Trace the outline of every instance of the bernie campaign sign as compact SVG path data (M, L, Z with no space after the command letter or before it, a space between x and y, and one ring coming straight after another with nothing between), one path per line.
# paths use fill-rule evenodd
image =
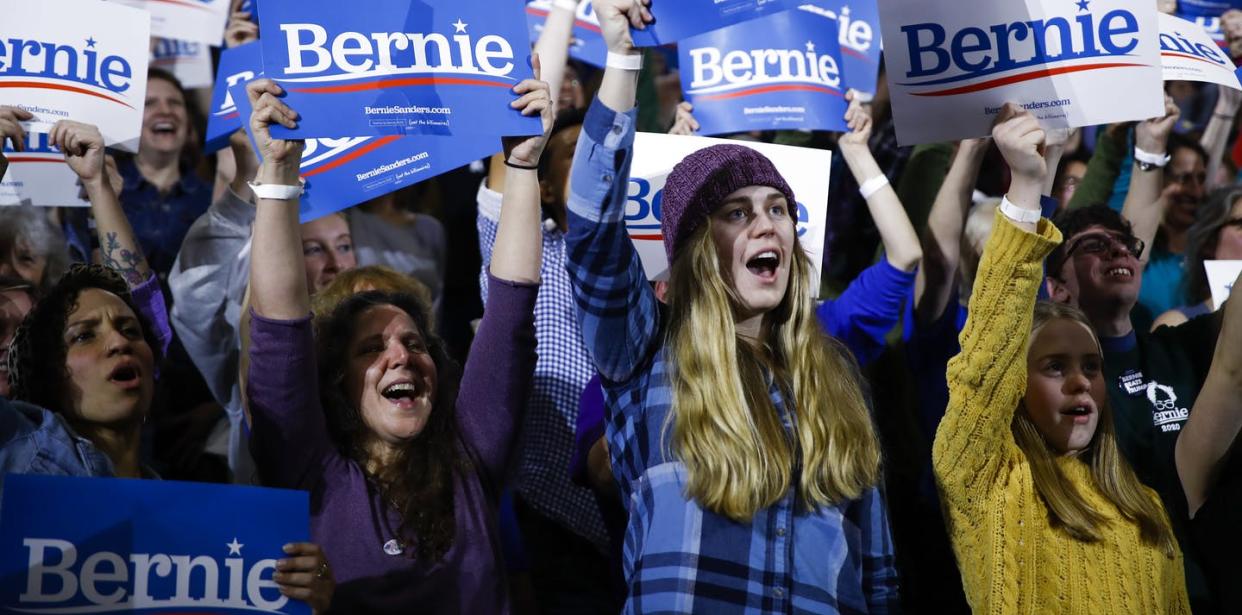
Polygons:
M231 93L231 87L248 82L261 73L262 58L260 46L256 41L241 46L222 50L214 84L207 126L205 151L211 153L229 146L229 136L242 127L243 122Z
M149 13L125 6L98 0L0 0L0 78L0 105L17 106L34 114L35 118L26 124L29 130L47 133L58 120L69 119L98 126L107 144L133 152L137 150L145 101L149 52Z
M1221 17L1227 11L1233 9L1242 9L1242 0L1178 0L1175 14L1180 18L1200 24L1209 34L1219 47L1227 47Z
M796 9L685 39L679 43L682 86L686 100L691 103L702 134L709 135L757 130L808 129L843 131L848 129L844 117L847 106L835 21L809 10ZM777 48L778 40L786 43L786 48ZM781 32L781 37L773 37L772 32Z
M12 151L9 139L4 141L3 154L11 162L7 172L0 172L0 205L8 206L15 205L89 207L89 201L83 199L79 179L65 161L63 153L48 142L48 134L27 132L24 151Z
M797 6L801 3L794 0L655 0L650 7L655 22L642 29L631 29L631 37L634 44L640 47L660 46L676 42L682 39L777 13Z
M1163 115L1163 94L1158 39L1158 19L1154 3L1125 0L1036 0L1020 3L972 0L959 3L953 11L945 11L942 4L918 0L880 0L886 66L899 142L905 145L988 135L996 115L1006 101L1016 102L1034 114L1045 127L1062 128L1140 120Z
M577 5L569 50L570 57L594 66L603 67L605 63L608 49L602 35L599 23L595 16L591 0L579 0ZM531 41L538 40L550 11L555 3L551 0L532 0L525 5Z
M286 102L302 115L298 129L273 128L279 138L302 138L417 134L498 136L539 134L540 119L524 117L508 105L515 99L512 88L533 74L528 63L530 43L521 4L488 0L369 0L366 10L343 10L336 0L264 3L260 21L264 73L287 91Z
M172 73L186 89L206 88L213 86L213 72L210 48L207 44L169 39L156 39L152 48L150 66L160 68Z
M388 135L381 137L354 137L307 139L303 153L300 173L305 182L305 192L300 199L300 221L305 223L409 186L494 154L502 148L498 137L449 137ZM242 118L249 118L252 112L243 84L229 88ZM254 138L247 120L244 124L254 146ZM254 148L261 159L262 154Z
M1161 13L1159 38L1164 81L1198 81L1212 83L1235 89L1242 89L1242 84L1235 72L1236 68L1226 52L1215 45L1210 36L1199 24Z
M5 479L0 534L0 611L11 613L61 615L138 612L239 614L270 613L309 615L308 605L282 596L272 577L284 544L309 540L308 494L297 491L166 481L24 475L12 474Z
M881 56L879 12L874 0L822 0L814 4L803 4L798 8L818 14L838 22L841 57L846 89L856 90L869 99L875 94L879 71Z
M232 0L110 0L148 11L151 16L151 34L158 37L195 42L219 46L222 42Z
M629 182L625 215L627 230L650 280L667 280L669 267L661 234L661 204L665 183L674 166L687 156L703 148L724 143L739 144L751 147L770 159L789 184L798 201L796 216L799 241L810 258L814 269L813 292L818 295L820 270L825 236L829 186L831 151L761 143L745 143L693 136L681 136L640 132L635 135L633 160Z

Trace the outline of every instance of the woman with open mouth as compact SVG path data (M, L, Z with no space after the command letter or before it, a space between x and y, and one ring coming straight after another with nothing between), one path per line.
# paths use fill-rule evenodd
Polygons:
M1013 181L999 209L974 282L966 325L961 336L961 352L948 365L950 401L933 443L933 465L968 601L976 613L1190 613L1181 554L1162 504L1155 492L1143 485L1118 450L1103 374L1101 345L1084 313L1067 305L1035 302L1037 290L1044 277L1043 260L1062 239L1059 230L1040 215L1039 200L1048 170L1043 154L1044 133L1033 115L1010 103L1000 113L992 136L1011 169Z
M300 142L272 139L268 127L274 124L295 128L298 116L278 99L281 89L268 80L253 81L246 89L255 110L249 122L264 161L259 169L251 273L252 325L247 393L256 465L265 484L311 491L311 532L334 563L338 586L332 608L342 613L441 612L506 614L510 608L497 519L507 462L526 403L535 363L533 308L539 285L542 230L537 167L552 121L548 85L534 79L517 84L512 110L542 119L545 134L502 140L509 169L490 275L488 303L464 371L456 366L429 324L428 305L408 294L368 291L346 299L312 325L298 223Z

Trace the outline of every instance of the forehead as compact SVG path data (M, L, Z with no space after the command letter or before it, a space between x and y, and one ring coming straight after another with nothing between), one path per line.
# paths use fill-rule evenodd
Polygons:
M113 315L135 317L133 310L117 295L105 290L97 288L86 288L79 293L74 309L69 314L69 322L101 313L109 313Z
M741 199L762 202L772 198L784 196L782 192L770 186L752 185L734 191L725 196L723 200L727 201Z
M390 304L369 307L355 317L354 340L380 335L385 337L413 333L421 337L421 333L410 315L400 308Z
M1052 355L1084 356L1083 355L1099 356L1100 350L1094 334L1087 325L1076 320L1065 318L1057 318L1049 321L1035 331L1030 346L1029 357L1035 359Z
M1171 159L1170 167L1181 170L1187 170L1197 168L1202 168L1206 165L1198 152L1189 147L1179 147L1173 151Z
M1089 235L1122 235L1119 231L1097 224L1093 224L1075 234L1065 242L1071 244L1083 237Z
M333 240L350 233L346 220L341 215L331 214L301 225L301 233L303 240Z
M183 101L183 97L179 89L173 84L162 78L153 78L148 81L147 95L147 99L158 98L173 98Z

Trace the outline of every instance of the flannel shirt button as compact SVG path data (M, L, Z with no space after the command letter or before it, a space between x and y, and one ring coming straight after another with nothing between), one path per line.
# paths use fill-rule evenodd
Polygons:
M776 530L776 534L778 537L782 537L786 536L787 530L783 527L778 527Z
M784 595L784 590L778 587L773 590L773 595L778 598L782 598Z
M620 135L623 131L623 127L619 124L614 124L614 125L612 129L612 133L615 135Z
M602 177L602 181L605 183L611 183L613 178L614 177L610 174L604 174Z

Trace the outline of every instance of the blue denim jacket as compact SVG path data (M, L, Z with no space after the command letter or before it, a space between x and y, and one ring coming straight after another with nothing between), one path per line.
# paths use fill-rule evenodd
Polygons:
M0 489L7 473L77 476L113 476L113 467L107 456L86 439L75 434L62 417L42 408L23 402L0 398Z

